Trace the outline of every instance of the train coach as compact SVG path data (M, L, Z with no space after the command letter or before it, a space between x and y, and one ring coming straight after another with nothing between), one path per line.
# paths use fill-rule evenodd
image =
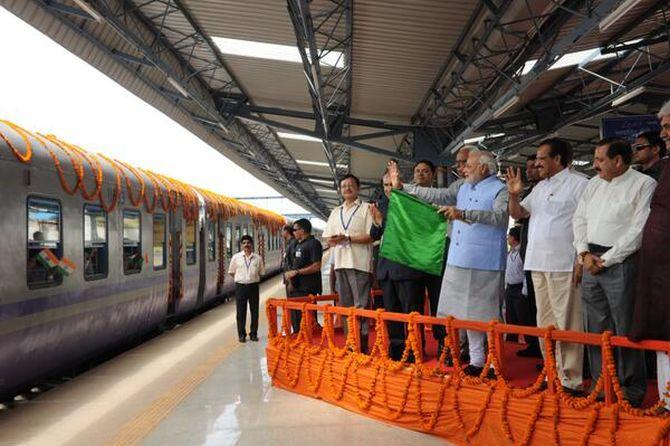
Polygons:
M8 121L0 121L0 227L4 236L0 249L0 400L11 397L38 382L60 373L160 327L171 319L183 318L213 304L235 287L227 271L229 258L238 251L241 235L251 234L256 242L256 250L264 259L268 276L279 271L282 249L281 228L285 221L282 216L98 154L93 154L53 136L30 132Z

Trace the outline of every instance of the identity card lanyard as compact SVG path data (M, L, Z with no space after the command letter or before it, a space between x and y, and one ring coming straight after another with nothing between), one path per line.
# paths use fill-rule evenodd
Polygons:
M246 256L243 255L243 259L245 263L246 271L247 269L247 274L249 274L249 269L251 265L253 258L253 253L250 257L248 263Z
M360 203L354 210L350 216L349 217L348 221L345 226L343 214L344 207L342 206L340 209L340 218L342 226L345 232L345 235L351 223L354 216L360 207L361 205Z

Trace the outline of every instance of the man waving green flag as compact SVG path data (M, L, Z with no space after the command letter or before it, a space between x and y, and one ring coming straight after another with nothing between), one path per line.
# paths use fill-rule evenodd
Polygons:
M388 259L427 273L439 276L442 274L442 261L445 250L446 236L448 224L442 215L438 214L436 207L402 191L394 189L391 195L385 229L380 250L380 255Z

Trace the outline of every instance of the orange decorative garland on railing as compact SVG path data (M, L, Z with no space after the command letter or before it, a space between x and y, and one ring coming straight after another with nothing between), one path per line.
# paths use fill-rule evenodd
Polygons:
M552 444L557 445L580 444L666 444L670 430L670 417L657 415L663 401L646 410L633 408L625 399L618 380L612 355L611 332L599 335L558 331L551 327L544 329L510 326L494 322L483 324L478 322L431 318L414 313L406 315L312 304L333 296L307 297L302 302L272 299L267 302L266 311L269 323L268 369L275 385L303 394L316 397L351 410L403 426L443 436L460 444ZM555 340L602 344L604 353L602 375L588 396L583 398L570 396L563 389L555 367L554 344ZM507 332L543 337L547 355L544 368L534 383L525 389L513 388L504 378L504 365L501 361L501 335ZM465 376L459 360L458 329L487 330L489 343L486 365L480 377ZM436 367L421 363L422 349L418 334L420 324L444 324L448 337L442 359L448 354L454 359L454 367L448 370L440 361ZM388 358L388 336L384 320L407 322L407 338L401 361L393 361ZM375 319L375 342L368 355L360 354L357 325L359 316ZM348 334L343 348L336 347L333 323L334 313L347 317ZM324 324L319 343L314 343L311 319L314 311L323 312ZM291 334L289 309L303 311L299 333ZM661 350L670 350L670 342L646 341L642 345L657 346ZM496 371L496 379L487 379L486 374L489 365ZM281 328L277 327L277 311L282 308ZM606 402L596 401L600 392L605 392ZM408 364L410 352L415 356L416 364ZM618 338L617 345L634 345ZM605 387L605 376L612 388ZM575 431L576 422L582 431Z

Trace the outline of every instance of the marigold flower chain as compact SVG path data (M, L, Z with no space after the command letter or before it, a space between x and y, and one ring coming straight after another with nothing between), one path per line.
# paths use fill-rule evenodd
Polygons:
M358 352L358 325L355 308L347 311L347 335L344 349L334 345L333 313L327 312L331 305L325 305L324 325L318 345L312 342L311 335L313 316L304 302L301 309L303 316L299 332L291 335L289 312L286 301L280 304L276 301L267 303L266 312L270 320L270 344L279 347L275 360L269 361L269 370L273 380L283 380L289 388L297 386L301 374L305 374L308 390L315 395L328 390L333 401L342 401L349 382L357 407L363 412L368 412L377 400L386 411L388 420L396 421L406 414L410 396L415 401L418 417L417 426L428 432L436 429L440 414L444 413L454 420L465 443L475 441L486 419L486 412L495 410L494 399L500 402L499 421L503 437L509 442L520 445L530 444L533 440L545 403L549 403L550 414L551 444L561 445L560 432L562 405L577 411L588 409L588 415L579 443L588 445L605 405L596 401L597 395L603 390L605 373L610 373L614 388L617 384L615 370L610 366L611 347L608 334L603 336L606 367L591 393L585 398L572 397L563 391L557 375L552 334L553 326L547 329L544 339L547 354L544 368L532 385L524 389L513 389L499 372L494 382L482 376L468 377L462 371L458 356L458 330L453 327L453 318L447 318L445 325L448 336L445 348L454 358L455 366L447 372L440 365L433 367L417 362L413 364L406 362L410 353L421 359L421 351L415 314L409 314L405 347L400 362L388 359L388 336L382 310L377 311L375 317L375 341L368 355ZM529 414L522 437L515 441L508 416L510 399L523 399L534 397L533 411ZM471 386L486 386L473 423L467 427L460 399L464 384ZM623 410L633 416L650 416L644 411L629 410L618 395L619 387L617 394L619 401L607 407L608 421L607 442L616 446L620 422L619 412ZM491 322L487 328L489 343L486 365L500 371L500 357L495 340L497 323ZM429 379L440 379L434 408L430 410L425 407L425 387ZM398 407L391 407L389 395L389 374L400 378L398 388L400 395ZM662 419L655 438L660 441L670 434L670 418ZM276 324L276 312L269 309L282 307L282 330L278 335ZM545 378L553 381L554 394L540 388ZM341 364L341 373L336 377L334 362ZM328 387L322 388L323 377L327 375ZM448 397L451 402L447 411L443 404ZM288 358L296 358L298 362L291 362ZM370 370L371 374L365 374L364 369ZM361 380L366 375L366 385Z

